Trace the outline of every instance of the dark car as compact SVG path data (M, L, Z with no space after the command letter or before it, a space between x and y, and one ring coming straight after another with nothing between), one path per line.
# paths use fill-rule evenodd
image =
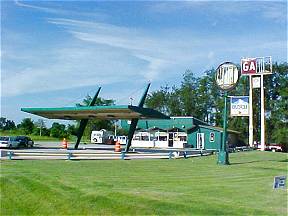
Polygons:
M34 146L34 142L30 137L26 136L17 136L16 139L19 143L19 146L28 147L32 147Z

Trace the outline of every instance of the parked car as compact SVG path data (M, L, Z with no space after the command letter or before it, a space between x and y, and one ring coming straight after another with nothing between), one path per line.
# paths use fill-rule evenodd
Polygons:
M1 136L0 139L0 148L18 148L20 146L20 142L16 140L16 136Z
M272 143L273 144L270 144L266 145L265 150L268 151L277 152L275 151L282 152L287 152L287 148L286 150L285 145Z
M34 142L30 137L26 136L17 136L16 139L18 142L19 140L20 146L27 147L32 147L34 146Z

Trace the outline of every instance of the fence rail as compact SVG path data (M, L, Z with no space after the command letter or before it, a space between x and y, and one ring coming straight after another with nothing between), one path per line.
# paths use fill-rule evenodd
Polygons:
M147 159L176 159L194 157L211 155L213 153L209 151L205 152L205 151L194 152L196 151L191 152L181 151L173 151L161 153L156 153L151 152L143 153L135 152L131 153L117 152L84 152L65 150L67 151L42 151L20 150L1 150L1 159L20 160L38 160L42 159L49 160L124 160Z

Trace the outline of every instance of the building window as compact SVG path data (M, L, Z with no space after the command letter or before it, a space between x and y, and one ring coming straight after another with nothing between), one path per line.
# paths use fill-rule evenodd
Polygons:
M141 140L144 141L149 141L149 136L141 136Z
M212 132L210 134L210 142L214 142L215 140L215 134L216 133Z
M159 136L159 141L167 141L167 136Z
M181 142L182 141L187 141L187 137L185 136L179 136Z

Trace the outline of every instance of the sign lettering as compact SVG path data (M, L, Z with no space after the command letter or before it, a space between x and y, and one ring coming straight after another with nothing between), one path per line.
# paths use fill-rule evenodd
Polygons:
M248 59L242 59L241 62L241 70L242 68L241 73L243 74L247 74L249 75L256 74L257 70L257 66L256 59L252 59L246 60Z

